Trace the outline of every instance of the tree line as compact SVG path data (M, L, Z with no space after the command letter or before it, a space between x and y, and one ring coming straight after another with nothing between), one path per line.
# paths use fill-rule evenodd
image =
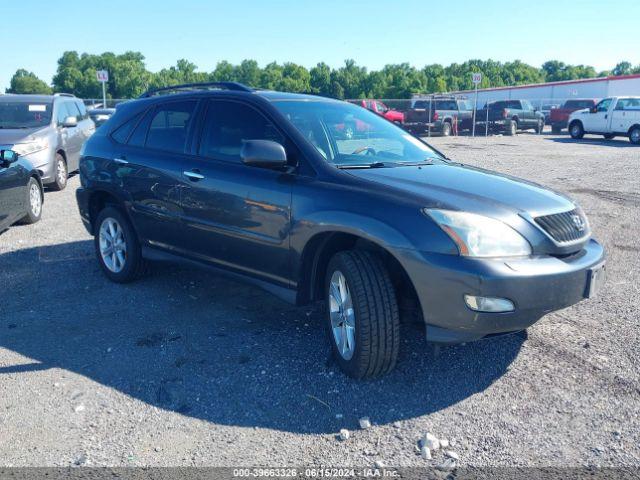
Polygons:
M51 86L26 69L18 69L12 78L7 93L35 93L68 92L82 98L102 98L101 86L96 80L96 70L108 70L107 97L112 98L134 98L149 89L184 83L215 81L236 81L252 87L284 91L312 93L337 98L410 98L413 93L432 93L472 89L471 72L483 73L481 88L495 87L640 73L640 65L634 66L625 61L619 63L610 71L597 71L591 66L566 64L556 60L547 61L539 69L518 60L505 63L492 60L471 60L446 66L432 64L419 69L406 63L385 65L382 69L369 71L352 60L346 60L340 68L333 68L322 62L309 69L291 62L280 64L273 62L262 67L254 60L245 60L236 65L223 60L217 64L212 72L200 71L196 65L185 59L178 60L176 65L154 72L147 70L143 53L130 51L120 55L108 52L97 55L67 50L60 58Z

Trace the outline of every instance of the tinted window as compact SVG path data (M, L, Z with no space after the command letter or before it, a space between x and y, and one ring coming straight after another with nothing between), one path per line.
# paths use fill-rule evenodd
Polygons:
M457 104L455 100L437 100L436 105L437 103L436 109L441 110L457 110Z
M139 116L138 114L124 123L119 127L115 129L111 135L112 138L119 143L126 143L129 136L131 132L137 123Z
M419 109L428 109L429 107L429 101L419 100L414 103L414 107L412 108Z
M223 160L240 161L240 151L244 140L272 140L284 145L284 139L271 122L256 110L244 104L230 101L212 101L208 106L202 133L199 151L201 155Z
M591 108L593 105L593 101L587 100L569 100L567 101L566 101L563 108L568 108L566 109L573 108L578 109Z
M149 109L142 120L138 123L130 137L127 143L134 146L143 147L145 144L149 127L152 117L154 117L154 109Z
M187 138L187 134L193 115L196 103L195 101L183 101L179 102L173 102L157 107L152 118L145 145L146 147L171 152L181 153L184 152Z
M41 127L50 124L52 112L52 103L44 103L20 101L15 101L10 98L3 99L0 94L0 128L4 128L8 129L15 128L26 128Z

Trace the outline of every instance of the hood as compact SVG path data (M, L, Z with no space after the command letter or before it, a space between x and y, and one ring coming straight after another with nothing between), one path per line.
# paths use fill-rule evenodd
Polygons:
M25 143L30 141L35 140L34 134L43 128L41 127L37 128L25 129L0 129L0 145L5 146L13 145L17 143Z
M559 194L534 183L508 176L472 167L456 164L436 164L419 167L411 166L369 169L349 169L345 171L357 177L376 182L424 198L424 207L450 208L486 214L493 210L494 214L501 216L506 213L527 213L534 216L570 210L576 207L570 200Z
M583 108L585 109L581 109L572 111L570 115L573 116L581 114L591 113L589 108Z

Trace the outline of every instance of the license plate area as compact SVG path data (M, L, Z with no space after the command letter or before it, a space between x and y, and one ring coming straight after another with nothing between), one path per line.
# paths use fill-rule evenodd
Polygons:
M584 296L587 298L592 298L597 295L601 288L604 283L606 276L606 267L604 262L588 270L587 281L586 295Z

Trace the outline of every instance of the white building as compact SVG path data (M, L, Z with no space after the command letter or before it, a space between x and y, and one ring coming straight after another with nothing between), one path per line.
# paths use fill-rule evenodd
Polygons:
M537 107L548 104L561 104L567 99L576 98L601 99L610 96L631 95L640 96L640 74L624 76L615 76L577 80L553 82L509 87L501 87L482 89L478 89L478 106L483 106L488 101L511 99L528 99ZM475 90L468 90L450 93L465 95L469 100L474 101Z

